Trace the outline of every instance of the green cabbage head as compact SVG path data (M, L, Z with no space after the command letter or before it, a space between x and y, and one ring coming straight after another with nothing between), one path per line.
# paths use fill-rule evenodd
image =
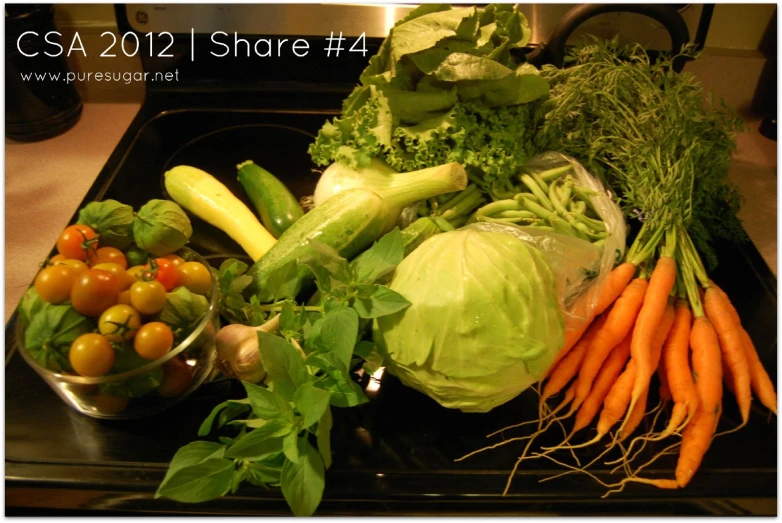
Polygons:
M444 406L468 412L486 412L512 399L541 378L564 343L564 321L551 268L536 248L511 234L469 227L437 235L425 241L398 266L390 287L411 302L411 306L399 312L376 319L373 334L388 370L405 384L426 394Z

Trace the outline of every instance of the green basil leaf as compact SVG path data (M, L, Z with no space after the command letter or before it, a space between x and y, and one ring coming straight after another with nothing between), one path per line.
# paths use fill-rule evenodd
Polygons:
M290 298L295 297L298 293L301 282L299 271L296 260L292 260L273 271L265 280L259 297L262 302L270 302L285 298Z
M300 337L301 331L307 321L307 317L304 310L296 312L291 303L286 301L282 305L282 309L280 315L280 325L279 329L282 334L288 337Z
M248 466L244 465L234 471L231 481L230 490L230 494L235 494L243 481L246 479L249 474Z
M317 423L329 406L329 402L330 392L317 388L311 383L303 383L296 391L294 398L294 403L297 409L303 416L302 424L303 428L308 428Z
M288 401L292 401L296 389L302 383L311 379L306 370L299 351L288 342L280 337L267 333L259 331L258 337L262 363L273 383L273 391Z
M352 269L355 275L355 281L363 283L373 283L391 273L404 258L404 248L403 239L398 226L382 237L371 247L365 251L350 263Z
M30 286L23 296L18 307L18 317L24 327L28 328L32 319L44 305L46 302L42 300L33 286Z
M247 382L242 382L247 392L254 415L260 418L268 420L279 418L292 413L292 408L288 401L287 401L277 394L266 388Z
M279 485L281 477L281 473L282 467L286 459L283 453L277 453L260 460L247 463L247 474L245 479L252 484L265 487L268 486Z
M77 223L87 225L99 234L100 246L109 246L124 250L128 248L133 241L133 228L134 216L132 207L121 203L115 200L110 199L98 202L91 202L79 211Z
M241 293L252 281L252 277L245 274L235 278L231 281L229 291L237 293Z
M232 460L218 458L220 459L209 459L198 464L180 469L158 488L155 497L166 497L181 502L188 502L195 503L207 501L224 495L230 490L235 466Z
M284 437L283 442L283 452L287 459L297 464L299 460L299 436L297 432L292 432Z
M215 406L207 418L202 423L198 431L198 435L202 437L207 436L211 431L215 420L219 414L220 419L217 427L221 427L231 419L242 414L251 408L247 403L241 403L236 400L229 400Z
M300 259L300 263L309 267L318 266L323 268L330 274L332 278L340 282L347 283L353 280L353 276L350 267L346 259L342 258L334 248L320 241L311 238L308 242L309 252Z
M313 342L318 351L331 354L339 365L338 368L347 373L355 342L358 336L359 317L354 309L343 307L331 311L324 316L318 333Z
M410 302L400 294L384 286L378 286L374 293L368 298L357 298L353 306L357 313L363 318L375 318L395 313L410 306Z
M162 484L165 484L175 473L184 468L196 465L209 459L223 458L225 450L225 445L213 442L203 441L195 441L180 448L176 453L170 462L168 470Z
M365 403L368 401L361 387L356 383L350 379L344 380L336 380L332 378L328 378L322 381L322 386L327 390L331 392L330 400L330 404L334 406L343 408L352 407Z
M294 427L289 421L279 419L277 420L272 420L260 427L249 432L232 445L226 451L225 456L229 458L255 459L265 456L274 452L278 452L282 450L282 437L293 431Z
M323 460L326 469L330 468L332 461L330 435L333 423L331 409L327 408L319 420L317 428L317 440L318 450Z
M317 451L307 442L306 438L300 438L299 458L298 462L286 461L282 468L281 485L283 494L294 515L300 517L312 516L320 503L325 485L325 471L323 462Z
M305 361L306 365L323 371L329 376L338 381L349 379L349 373L346 369L343 361L337 354L333 353L317 351L309 355Z
M365 359L373 352L377 350L373 342L362 340L357 343L353 349L353 353L358 356Z

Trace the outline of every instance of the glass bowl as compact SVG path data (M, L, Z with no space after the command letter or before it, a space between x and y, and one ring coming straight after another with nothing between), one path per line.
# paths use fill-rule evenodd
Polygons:
M86 377L66 372L54 372L42 366L32 358L24 347L24 324L17 318L15 336L18 350L29 366L70 406L82 414L95 418L106 419L135 419L159 413L185 399L213 374L215 355L215 337L219 328L218 284L214 272L210 269L211 287L208 297L209 307L195 329L166 355L143 366L126 372L95 377ZM190 384L166 391L155 386L166 373L189 372L191 376ZM175 253L188 261L196 261L210 267L205 259L190 249L184 248Z

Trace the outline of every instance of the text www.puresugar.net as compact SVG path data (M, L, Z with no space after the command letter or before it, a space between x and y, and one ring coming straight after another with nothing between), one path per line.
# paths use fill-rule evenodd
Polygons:
M44 82L62 82L67 83L96 81L101 82L109 82L129 84L135 82L178 82L178 69L173 71L165 72L71 72L64 73L58 72L38 72L20 73L23 81Z

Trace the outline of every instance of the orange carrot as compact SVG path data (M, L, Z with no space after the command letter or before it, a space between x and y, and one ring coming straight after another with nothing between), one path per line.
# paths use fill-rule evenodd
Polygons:
M675 320L675 310L672 299L668 299L665 307L663 316L660 323L655 330L650 348L651 352L649 356L649 363L652 368L652 374L656 371L659 365L661 359L662 349ZM632 350L632 342L631 344L631 352Z
M556 356L550 369L560 362L575 345L594 320L597 317L608 309L617 299L627 286L635 273L636 268L633 264L625 262L619 265L612 270L607 277L600 291L596 307L591 313L591 317L576 328L570 328L566 326L565 333L565 343L562 350ZM584 296L583 305L585 306L591 300L592 295L588 293Z
M722 295L711 286L706 290L703 303L706 315L716 331L722 353L722 358L731 380L735 396L739 406L743 424L747 423L751 404L751 382L749 366L741 334Z
M588 426L599 410L601 405L618 377L624 368L630 354L630 348L631 334L628 334L623 341L614 348L609 355L595 380L594 385L578 410L571 433L574 433ZM576 409L571 408L571 413Z
M665 401L669 401L672 400L672 395L668 381L667 375L667 371L665 367L665 360L661 358L660 363L658 367L657 374L660 384L659 390L660 398Z
M687 300L680 299L676 302L674 323L663 347L662 357L674 405L669 423L663 432L665 436L679 429L681 424L692 418L697 411L699 400L690 365L690 342L691 320L692 315Z
M541 396L541 401L544 401L560 391L577 373L583 361L595 332L602 327L605 322L605 317L601 316L588 330L566 357L560 361L548 377Z
M644 296L643 305L638 314L631 344L631 357L636 363L636 379L633 386L629 410L632 411L636 401L640 399L642 393L649 385L651 378L657 367L659 360L653 361L652 355L654 351L655 333L662 321L669 302L668 298L674 286L676 279L676 262L671 256L662 256L658 260L650 278L647 291Z
M636 267L628 261L615 267L607 277L599 296L597 306L595 310L595 315L602 314L610 305L614 303L628 285L635 274Z
M632 385L636 377L636 369L634 360L630 359L624 371L615 382L611 388L603 403L603 408L600 415L597 426L597 435L594 440L597 440L609 432L610 429L624 416L630 401L632 389Z
M696 414L683 433L679 457L675 473L676 480L680 487L686 486L697 470L710 444L722 411L722 381L721 352L717 335L708 317L702 316L696 318L693 324L690 337L693 371L700 404Z
M775 414L777 414L777 396L775 390L774 385L762 364L756 349L748 333L742 328L741 333L750 369L751 385L754 392L760 402Z
M751 388L760 402L775 414L777 413L777 399L774 385L761 362L755 346L746 330L739 324L741 323L737 312L726 293L712 282L711 282L714 289L718 291L725 301L734 320L739 326L740 331L750 371Z
M633 330L636 317L641 307L648 284L647 280L643 278L636 278L628 285L614 304L606 317L605 325L595 335L589 348L588 353L579 371L576 393L573 403L573 408L578 408L589 393L594 379L612 349L621 342L628 333Z
M674 321L674 308L671 301L669 300L660 323L654 333L654 337L651 344L651 354L649 355L650 363L654 368L653 373L656 368L659 361L663 345ZM647 385L644 389L640 397L632 407L629 415L620 432L620 442L628 436L639 426L644 416L647 402L649 388Z
M627 418L627 421L623 425L620 431L618 441L623 441L630 435L631 435L640 424L645 414L649 388L647 387L641 395L641 396L634 406Z

